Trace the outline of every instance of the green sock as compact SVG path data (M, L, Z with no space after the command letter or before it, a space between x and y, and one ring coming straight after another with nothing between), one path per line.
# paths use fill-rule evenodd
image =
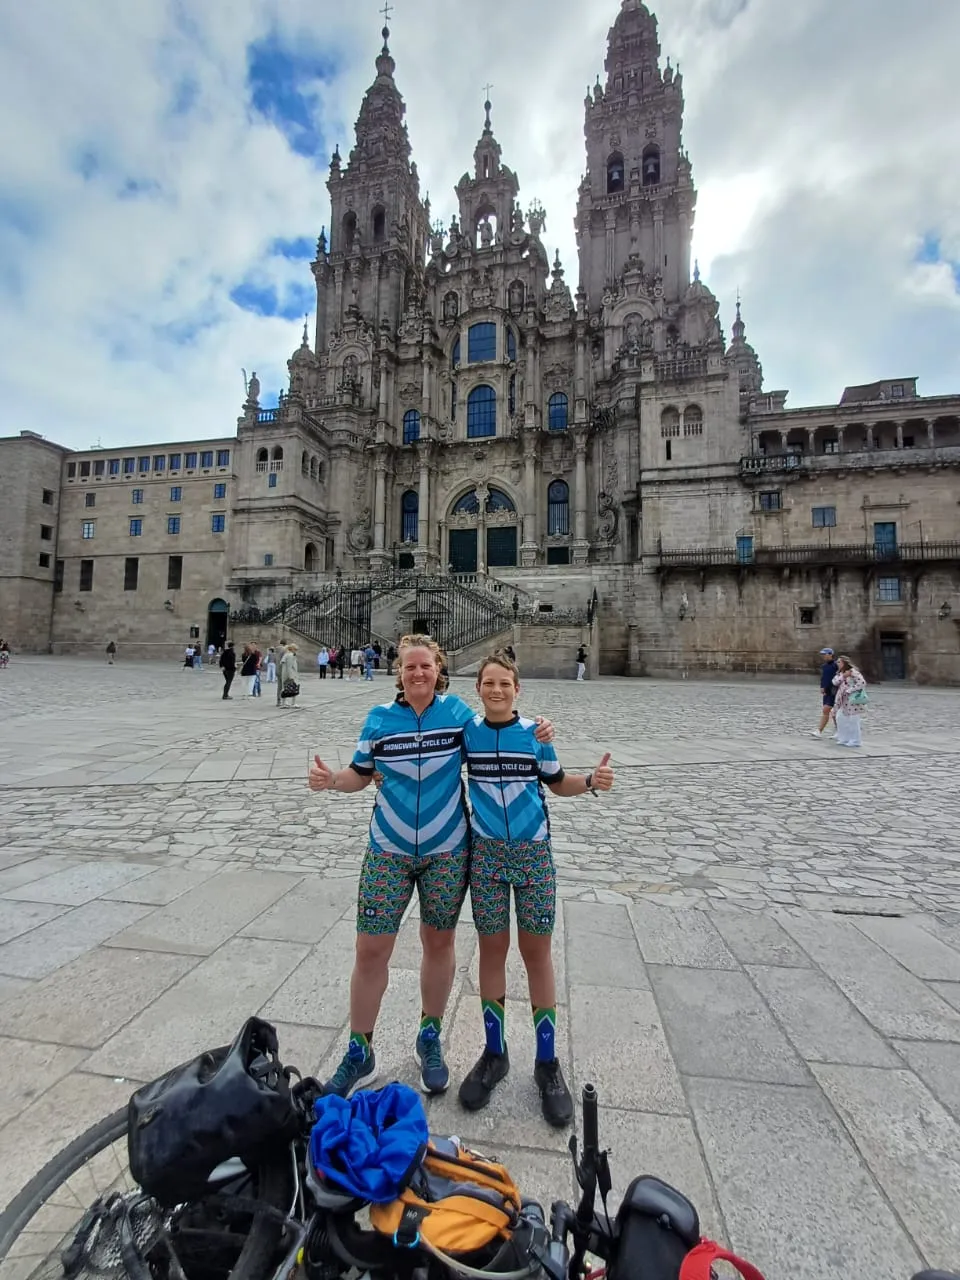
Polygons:
M438 1037L440 1036L442 1019L439 1017L422 1014L419 1031L421 1034L429 1030L434 1031Z
M368 1034L351 1030L348 1048L348 1053L352 1046L356 1045L360 1048L364 1060L368 1060L371 1056L372 1050L371 1044L372 1040L372 1032Z
M556 1007L542 1007L533 1009L533 1017L536 1034L536 1061L552 1061L556 1058L555 1045L556 1015Z
M493 1054L501 1055L506 1051L505 1030L505 995L499 999L482 999L482 1008L486 1041L486 1049Z

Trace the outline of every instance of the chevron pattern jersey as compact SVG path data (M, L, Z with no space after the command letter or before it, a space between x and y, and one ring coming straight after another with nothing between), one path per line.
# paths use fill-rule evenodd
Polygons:
M419 859L463 849L467 836L466 799L461 778L463 728L475 712L456 695L438 695L419 717L411 707L399 700L370 709L350 766L363 776L379 771L385 779L377 794L370 826L370 844L375 851Z
M515 715L513 720L504 724L491 724L481 715L473 716L464 731L473 830L481 837L511 842L549 839L549 820L542 782L560 782L564 775L553 746L538 742L535 737L536 721Z

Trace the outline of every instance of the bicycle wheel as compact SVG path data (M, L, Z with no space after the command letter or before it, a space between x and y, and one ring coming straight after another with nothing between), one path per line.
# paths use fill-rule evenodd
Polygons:
M27 1184L0 1215L0 1280L63 1280L62 1252L73 1239L87 1210L98 1198L115 1192L138 1204L135 1233L152 1271L159 1280L169 1273L167 1249L151 1257L149 1235L163 1229L188 1280L264 1280L277 1255L285 1229L274 1213L249 1211L250 1198L285 1214L290 1210L294 1187L291 1154L286 1145L252 1171L242 1169L217 1184L217 1196L207 1209L205 1200L173 1213L163 1213L145 1199L130 1174L127 1156L127 1108L102 1119L68 1145ZM81 1276L122 1277L123 1267L116 1249L105 1248L94 1262L84 1266ZM229 1207L230 1192L243 1196L247 1206L234 1211Z

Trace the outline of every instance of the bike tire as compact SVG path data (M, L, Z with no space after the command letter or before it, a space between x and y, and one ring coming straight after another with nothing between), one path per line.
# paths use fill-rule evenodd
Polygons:
M21 1190L0 1214L0 1276L3 1269L3 1263L14 1243L36 1214L65 1182L97 1155L126 1135L128 1127L128 1113L125 1107L99 1121L81 1134L50 1160ZM254 1221L235 1265L230 1272L230 1280L263 1280L268 1265L275 1256L282 1232L282 1225L272 1215L264 1215ZM272 1157L266 1159L256 1167L257 1198L285 1214L289 1208L293 1197L292 1164L289 1147L285 1145Z

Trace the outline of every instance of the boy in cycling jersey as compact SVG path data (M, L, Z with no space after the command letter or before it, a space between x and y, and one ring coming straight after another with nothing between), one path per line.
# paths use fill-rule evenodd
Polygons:
M554 1127L566 1126L573 1117L573 1102L555 1053L556 989L551 949L556 907L556 876L552 856L544 784L557 796L576 796L610 790L614 780L608 753L590 775L565 775L552 746L535 741L535 722L518 715L513 706L520 688L518 667L507 655L497 654L482 661L476 685L484 710L465 725L464 739L472 817L470 888L474 920L480 939L480 990L486 1039L484 1052L460 1085L459 1098L466 1110L478 1110L486 1105L494 1088L510 1071L505 1031L506 960L510 944L510 888L515 896L519 947L527 973L537 1044L534 1076L540 1093L543 1116Z

